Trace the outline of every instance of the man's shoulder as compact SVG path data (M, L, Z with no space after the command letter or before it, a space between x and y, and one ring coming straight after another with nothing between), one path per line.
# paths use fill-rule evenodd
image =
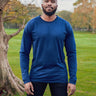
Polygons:
M69 29L72 30L72 26L71 26L70 22L69 22L61 17L57 16L59 17L59 21L64 22L60 24L65 24L66 29L69 30Z
M38 22L39 18L39 16L37 16L33 18L26 23L28 24L32 24L36 22Z
M70 24L70 22L69 22L63 18L59 16L58 15L59 21L60 21L66 24Z

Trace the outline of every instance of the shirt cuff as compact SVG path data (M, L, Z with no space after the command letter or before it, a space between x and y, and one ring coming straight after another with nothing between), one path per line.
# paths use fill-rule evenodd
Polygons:
M76 85L76 80L70 80L69 83Z

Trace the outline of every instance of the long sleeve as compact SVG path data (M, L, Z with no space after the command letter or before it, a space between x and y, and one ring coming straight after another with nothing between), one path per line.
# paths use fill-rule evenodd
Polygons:
M65 39L65 46L67 54L67 58L68 62L69 72L70 78L69 83L76 84L77 76L76 78L77 66L77 60L76 51L76 47L75 40L72 28L70 24L70 23L67 22L66 24L67 26L66 25L67 35Z
M27 25L25 27L22 38L20 52L20 64L22 76L22 78L24 82L24 84L28 82L30 82L29 73L28 74L29 68L29 56L31 48L32 42L32 38L30 28L30 26L28 22Z

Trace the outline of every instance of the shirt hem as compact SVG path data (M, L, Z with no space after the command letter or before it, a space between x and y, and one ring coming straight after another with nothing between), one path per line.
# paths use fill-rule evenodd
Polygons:
M39 82L50 83L68 83L68 81L45 81L41 80L43 81L39 80L31 80L31 82Z

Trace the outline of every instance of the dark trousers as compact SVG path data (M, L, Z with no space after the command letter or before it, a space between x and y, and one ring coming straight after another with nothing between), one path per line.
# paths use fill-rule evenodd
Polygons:
M67 93L67 83L49 83L50 90L51 94L51 96L68 96ZM27 96L43 96L44 93L48 83L38 82L32 82L34 89L34 95L28 95L27 93Z

